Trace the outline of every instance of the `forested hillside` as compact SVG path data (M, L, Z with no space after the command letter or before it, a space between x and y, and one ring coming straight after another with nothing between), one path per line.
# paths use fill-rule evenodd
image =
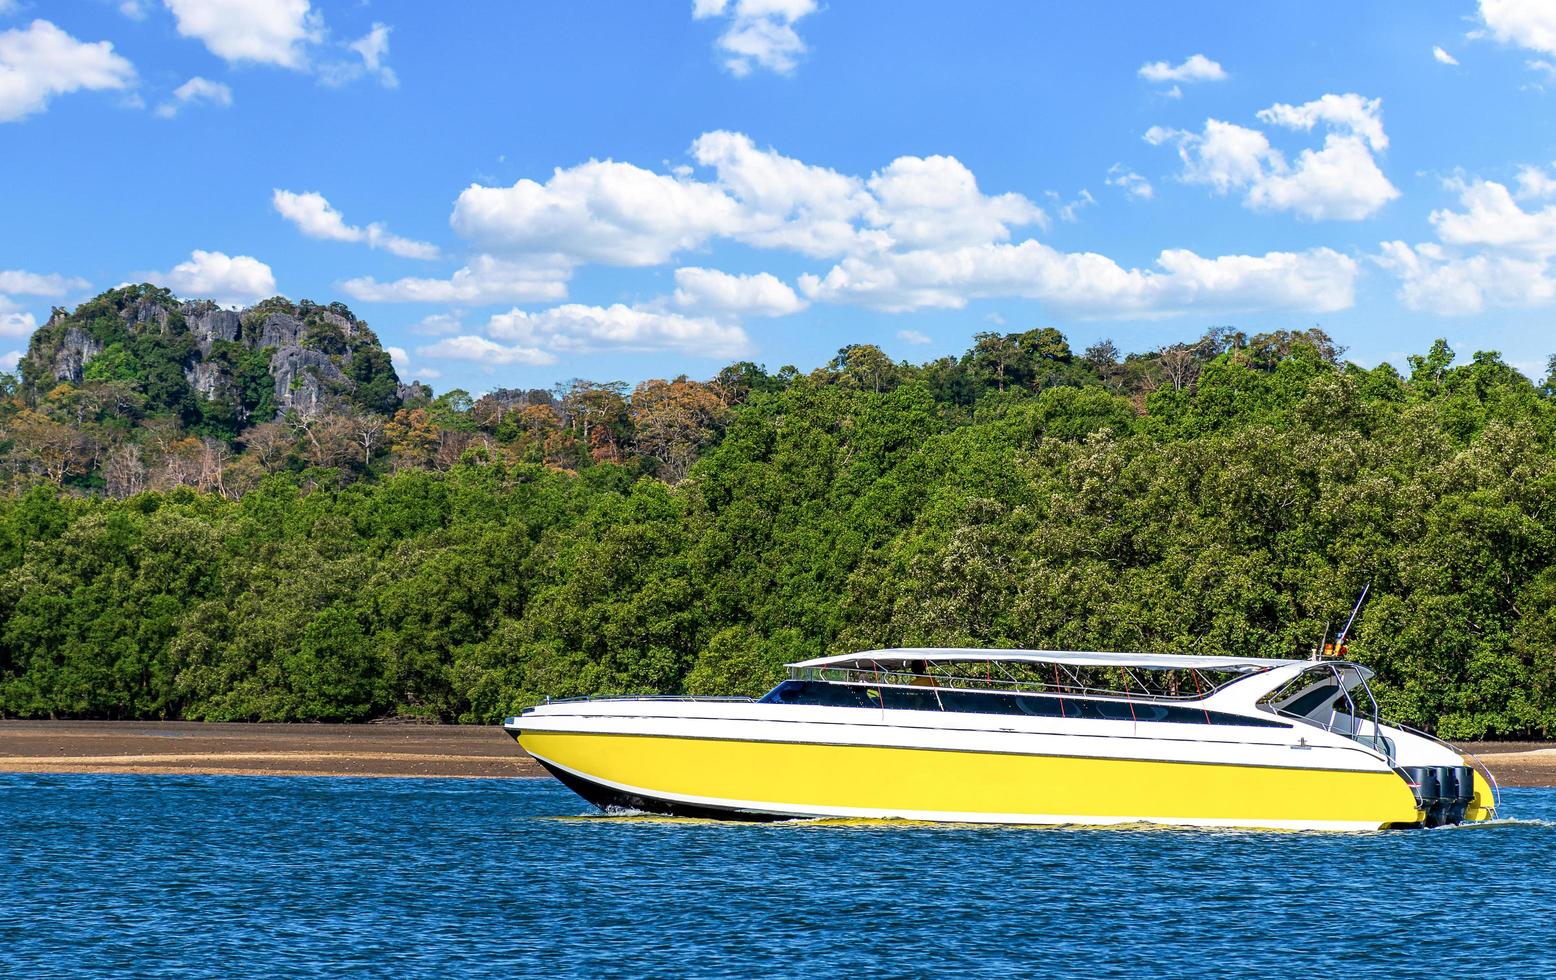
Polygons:
M0 406L0 715L237 720L366 719L390 715L487 722L543 696L628 692L752 693L771 683L786 660L883 645L978 645L1303 655L1372 581L1350 655L1376 667L1388 713L1454 737L1548 734L1556 722L1556 395L1486 353L1457 365L1444 343L1411 360L1409 375L1351 365L1320 330L1248 336L1230 330L1128 358L1106 343L1077 354L1056 330L981 335L965 355L920 365L895 363L873 346L852 346L811 374L736 364L704 383L683 378L626 386L573 381L552 391L432 392L399 384L375 336L345 308L275 300L235 315L138 286L107 294L41 328Z

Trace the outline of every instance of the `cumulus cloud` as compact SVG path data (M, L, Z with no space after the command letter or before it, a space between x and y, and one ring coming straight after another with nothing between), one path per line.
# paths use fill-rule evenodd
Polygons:
M1105 183L1110 186L1120 187L1131 199L1150 200L1154 195L1154 189L1148 179L1118 163L1109 168Z
M932 342L932 338L920 331L907 329L897 331L896 337L903 342L915 345L925 345Z
M975 298L1015 296L1040 300L1054 310L1081 317L1150 316L1182 312L1189 309L1222 311L1279 309L1330 312L1352 306L1357 268L1353 260L1329 249L1206 258L1186 250L1163 250L1153 269L1127 269L1105 256L1094 253L1065 253L1031 239L1017 244L988 244L941 251L921 251L845 259L823 276L801 276L801 291L813 301L858 303L893 312L931 307L960 308Z
M322 18L312 9L308 0L163 0L175 19L177 31L181 36L198 39L214 54L231 64L250 63L271 65L297 70L308 68L307 46L321 42L324 34Z
M1333 311L1353 304L1355 261L1329 249L1204 257L1184 250L1165 249L1151 268L1129 270L1103 255L1061 252L1015 232L1023 227L1047 228L1047 214L1020 193L985 193L969 168L951 156L901 157L866 176L850 175L763 149L742 133L704 133L690 147L695 166L676 166L663 174L628 163L595 160L555 171L544 183L527 179L499 189L475 184L460 194L450 220L456 231L481 247L484 273L462 270L451 280L349 281L344 288L356 298L477 304L509 291L517 303L562 298L573 268L589 262L650 267L721 240L828 260L831 267L800 277L797 290L768 274L740 276L691 265L677 272L675 293L632 313L637 318L671 306L727 327L745 315L783 315L811 302L858 303L889 311L961 306L973 298L1003 296L1035 298L1080 316L1154 316L1196 309ZM1291 166L1258 130L1210 120L1205 135L1154 127L1147 139L1180 147L1187 179L1249 194L1250 205L1322 216L1345 213L1338 189L1323 208L1309 199L1348 157L1314 150ZM1302 105L1274 105L1261 117L1271 125L1302 130L1320 127L1368 152L1387 145L1374 102L1337 97ZM1151 196L1150 182L1118 165L1108 181L1141 198ZM1067 204L1055 196L1062 218L1095 201L1086 193Z
M0 32L0 123L16 121L43 110L53 97L82 90L124 90L136 84L136 71L129 61L115 53L110 41L82 42L48 21L39 19L23 28L15 28Z
M901 246L946 246L1010 238L1010 228L1046 222L1042 210L1020 194L982 194L971 171L953 157L900 157L867 178L847 175L760 148L745 134L717 131L703 134L690 147L694 161L713 172L712 180L697 179L690 169L664 175L629 163L593 160L570 168L558 168L545 183L523 178L509 187L470 186L458 196L451 221L456 231L486 249L510 255L561 254L578 263L593 262L625 266L655 265L721 237L763 248L781 248L820 258Z
M16 370L20 360L24 355L22 351L18 350L12 350L0 356L0 371L13 372Z
M517 309L491 317L486 331L494 339L560 350L590 351L608 348L636 350L673 350L704 357L740 357L750 349L749 339L742 328L707 318L660 312L617 304L607 307L568 304L532 313Z
M371 277L353 278L342 283L342 289L355 299L374 302L453 303L475 305L515 302L555 301L565 298L572 265L553 256L550 261L510 261L481 253L446 279L409 277L383 283Z
M803 310L807 305L790 286L768 273L734 275L717 270L695 267L683 267L675 271L676 288L673 297L675 304L684 309L715 314L782 316Z
M440 372L435 369L422 365L412 363L409 353L403 348L395 346L388 346L384 349L389 355L397 373L403 379L414 378L430 380L435 379L441 376Z
M1518 307L1548 304L1556 295L1556 284L1545 261L1494 253L1456 254L1435 243L1422 243L1413 247L1401 241L1383 242L1376 262L1399 279L1399 298L1410 309L1442 315L1462 315L1478 313L1489 306Z
M1353 94L1327 95L1302 105L1276 104L1256 114L1266 124L1304 132L1322 126L1326 131L1322 149L1304 148L1293 163L1259 130L1215 119L1207 119L1201 134L1154 126L1143 137L1152 145L1175 144L1183 164L1182 181L1207 185L1222 194L1243 190L1245 205L1255 210L1288 211L1312 220L1363 220L1400 195L1378 166L1373 154L1389 146L1381 118L1381 101Z
M1539 199L1556 195L1556 180L1544 169L1532 166L1524 166L1517 172L1516 179L1518 186L1517 197L1521 199Z
M544 185L525 178L506 189L472 185L459 195L451 220L455 231L488 247L526 253L561 252L581 260L626 266L655 265L666 261L678 250L696 248L714 234L731 232L739 226L740 206L719 188L695 181L660 174L626 163L593 160L569 169L558 168Z
M29 337L38 325L33 314L13 301L9 294L54 297L61 296L72 290L84 289L90 284L84 279L53 274L41 274L20 270L0 270L0 336L15 338Z
M276 294L276 284L271 268L265 263L246 255L231 256L219 251L207 251L195 249L189 260L178 264L166 273L152 273L146 278L166 286L182 296L194 298L211 298L224 305L239 305Z
M1429 215L1439 241L1412 245L1399 241L1383 242L1375 261L1398 278L1400 300L1411 309L1443 315L1474 314L1491 307L1525 307L1549 305L1556 297L1556 278L1551 267L1556 255L1556 205L1526 211L1504 184L1489 180L1451 181L1459 196L1459 210L1439 209ZM1521 196L1527 198L1547 196L1556 188L1545 184L1546 174L1527 167L1520 172Z
M971 171L955 158L937 155L925 158L900 157L870 178L867 185L878 203L872 218L894 243L909 248L925 246L945 247L1009 239L1011 227L1045 223L1044 212L1021 194L1008 193L990 197L981 192Z
M16 304L6 295L0 293L0 337L11 338L27 338L37 329L37 322L33 314ZM14 368L14 363L11 368L0 367L0 370L10 370Z
M1451 66L1458 66L1459 62L1448 52L1440 46L1433 46L1432 51L1434 59L1439 63Z
M232 103L231 88L224 83L214 81L195 75L172 92L172 100L162 103L153 113L162 118L172 118L186 105L202 103L228 108Z
M881 233L856 227L856 222L878 213L879 205L867 190L863 179L757 147L747 135L723 130L704 133L693 142L690 153L699 165L713 169L716 186L738 203L736 227L731 236L758 247L791 249L815 257L833 256L859 248L886 244Z
M382 223L373 223L361 228L347 224L342 214L317 192L298 193L274 188L272 200L274 209L306 236L310 238L367 244L370 248L385 250L397 256L419 259L436 259L440 250L433 244L409 239L390 233Z
M1195 53L1176 66L1166 61L1149 62L1141 66L1138 72L1139 77L1153 83L1187 83L1225 80L1228 76L1221 65L1201 54Z
M758 68L786 75L792 73L801 57L808 49L794 28L795 23L818 9L815 0L693 0L693 18L697 20L710 19L727 19L728 25L716 42L726 70L737 77L745 77Z
M41 274L20 270L0 270L0 293L5 293L53 297L62 296L72 290L86 289L89 285L88 281L79 277L68 277L57 274Z
M1485 26L1484 33L1501 43L1551 55L1556 55L1556 8L1542 0L1479 0L1479 16Z
M418 356L445 359L473 361L490 365L508 365L515 364L546 365L556 362L556 356L537 348L520 345L503 345L479 336L471 335L462 335L444 339L433 344L417 348Z

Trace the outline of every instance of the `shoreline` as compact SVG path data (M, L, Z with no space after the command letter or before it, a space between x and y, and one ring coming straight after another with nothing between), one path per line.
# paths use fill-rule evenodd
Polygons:
M160 722L56 721L0 720L0 772L66 774L300 775L323 776L447 778L522 778L548 775L498 726Z
M0 773L90 774L97 773L212 775L282 775L445 778L540 778L548 775L497 726L362 724L48 721L0 720ZM1556 742L1474 742L1461 745L1484 762L1503 787L1556 787Z

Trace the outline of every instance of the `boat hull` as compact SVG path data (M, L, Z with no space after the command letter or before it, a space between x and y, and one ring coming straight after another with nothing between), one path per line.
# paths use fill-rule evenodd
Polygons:
M1312 768L889 746L589 732L510 730L521 746L574 791L596 805L684 816L761 820L824 817L1025 824L1150 824L1316 830L1366 830L1421 824L1423 816L1408 785L1393 771Z

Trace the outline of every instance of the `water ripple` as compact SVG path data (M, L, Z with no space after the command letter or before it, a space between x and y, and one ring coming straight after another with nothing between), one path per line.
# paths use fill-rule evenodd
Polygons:
M881 977L1037 973L1096 977L1285 974L1311 971L1551 974L1556 971L1548 918L1556 902L1556 790L1507 790L1508 819L1470 828L1352 835L1117 828L1098 830L925 825L905 822L814 821L761 825L590 815L568 791L549 781L15 775L0 780L0 974L185 976L452 975L648 976L865 973Z

